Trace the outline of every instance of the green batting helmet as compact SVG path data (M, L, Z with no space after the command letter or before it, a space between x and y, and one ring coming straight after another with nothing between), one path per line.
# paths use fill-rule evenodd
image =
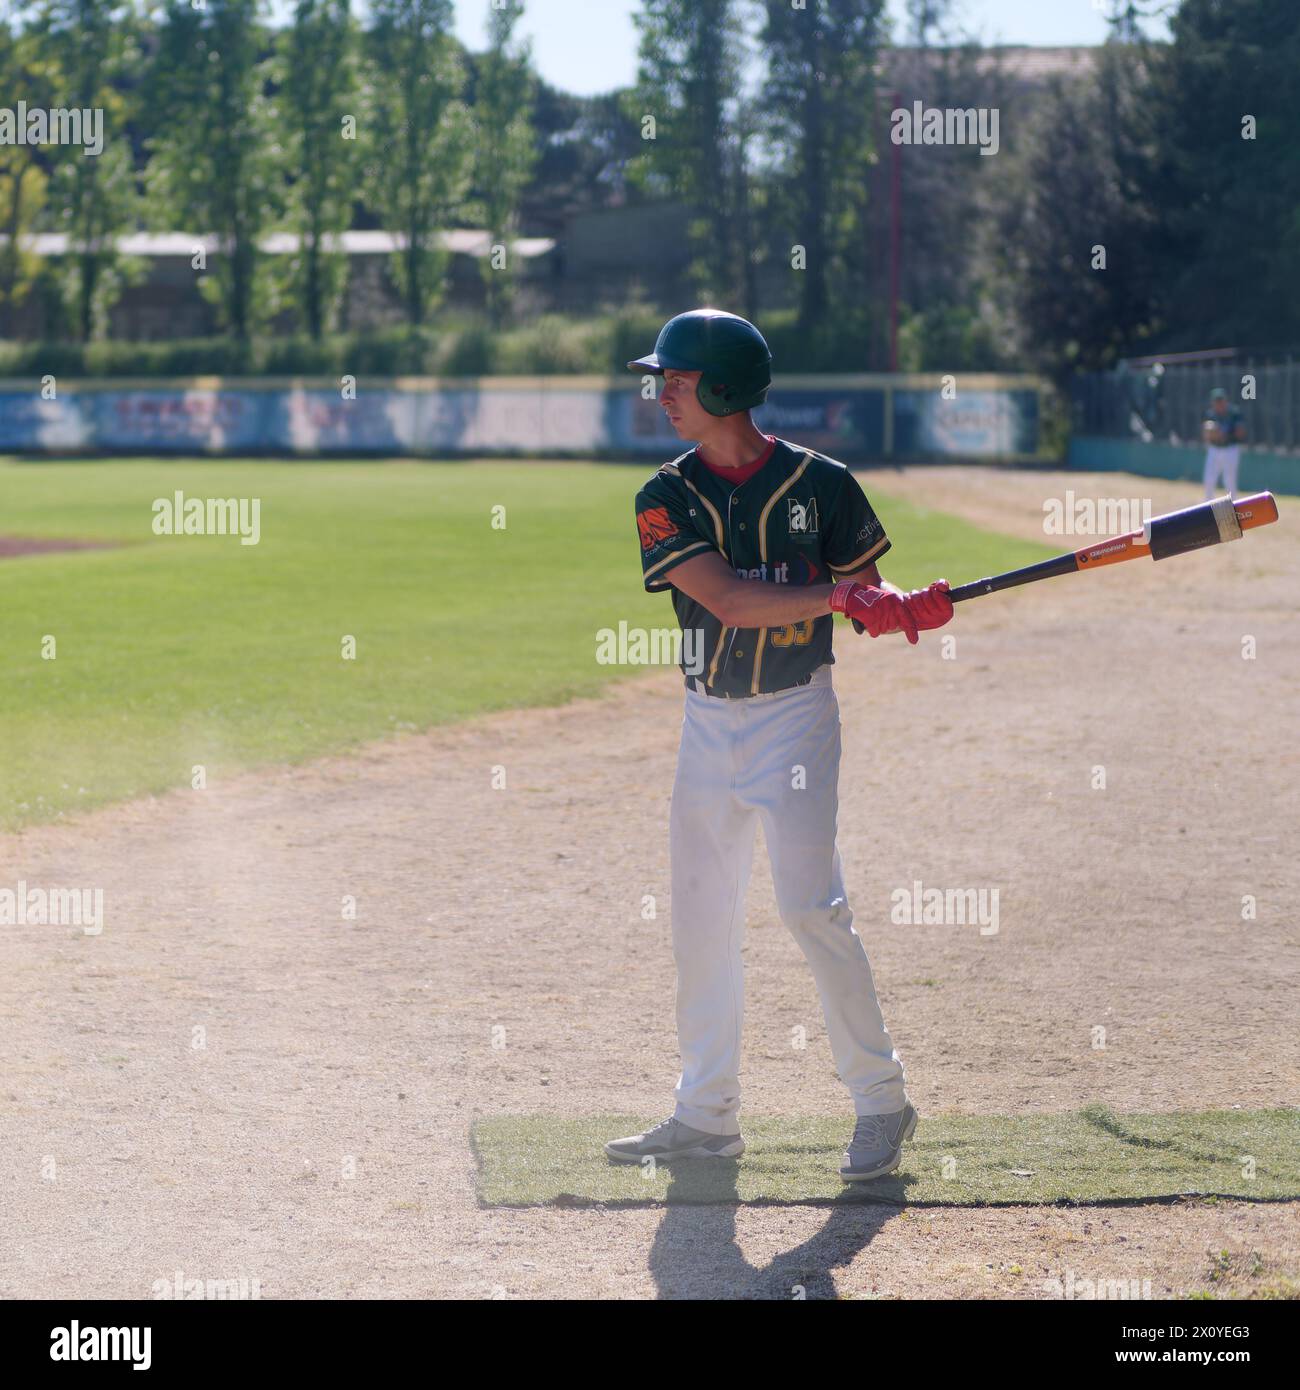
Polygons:
M699 309L675 316L660 330L653 353L628 363L628 368L662 375L667 370L702 372L696 395L707 412L716 416L728 416L764 403L771 381L771 352L757 327L737 315L714 309Z

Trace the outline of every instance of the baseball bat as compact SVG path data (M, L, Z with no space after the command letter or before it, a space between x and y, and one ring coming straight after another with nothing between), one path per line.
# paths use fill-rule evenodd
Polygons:
M1239 539L1244 531L1278 521L1278 508L1274 496L1266 491L1235 500L1226 496L1147 520L1141 529L1024 567L978 580L950 589L949 597L954 603L1055 576L1086 571L1148 555L1157 561L1200 548Z

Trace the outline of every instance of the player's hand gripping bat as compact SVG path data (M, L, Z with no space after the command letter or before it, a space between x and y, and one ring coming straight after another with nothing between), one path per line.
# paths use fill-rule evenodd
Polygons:
M1029 566L974 581L949 590L949 597L953 603L1063 574L1080 572L1149 555L1157 561L1207 546L1241 538L1243 531L1276 522L1280 513L1272 493L1264 492L1235 500L1224 497L1150 519L1141 530L1122 535Z

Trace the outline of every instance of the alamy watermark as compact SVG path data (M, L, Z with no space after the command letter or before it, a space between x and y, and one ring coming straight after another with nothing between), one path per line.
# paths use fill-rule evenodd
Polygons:
M176 1270L171 1278L159 1278L152 1282L152 1297L157 1300L205 1300L248 1301L261 1299L261 1278L244 1276L228 1279L205 1279L186 1276L182 1270Z
M1044 1279L1040 1285L1046 1297L1068 1300L1143 1300L1152 1298L1152 1279L1094 1279L1077 1276L1072 1269L1067 1268L1064 1279L1055 1276Z
M999 108L926 108L921 100L915 100L911 108L901 107L892 110L890 137L895 145L978 145L981 157L995 155L1000 148L999 133Z
M104 1327L81 1324L79 1320L72 1320L69 1324L56 1326L50 1331L50 1361L78 1362L131 1362L134 1370L148 1370L151 1366L151 1330L149 1326L129 1325Z
M98 156L103 150L103 108L29 108L25 101L19 101L16 108L0 107L0 145L36 146L55 145L82 145L87 155Z
M596 662L602 665L679 665L688 675L700 676L705 669L703 629L658 628L650 629L629 626L626 621L620 621L617 629L601 628L596 633Z
M29 887L27 880L19 880L14 887L0 886L0 926L59 925L81 927L84 935L92 936L102 934L104 918L104 890L100 888Z
M997 935L999 928L999 888L926 888L918 879L908 888L896 888L891 894L890 921L897 925L979 925L981 936Z
M178 489L171 498L156 498L152 504L153 517L152 530L156 535L239 535L241 545L257 545L260 539L260 498L211 498L187 497Z
M1079 498L1068 488L1063 498L1048 498L1043 501L1043 531L1049 535L1112 536L1140 531L1152 516L1152 498Z

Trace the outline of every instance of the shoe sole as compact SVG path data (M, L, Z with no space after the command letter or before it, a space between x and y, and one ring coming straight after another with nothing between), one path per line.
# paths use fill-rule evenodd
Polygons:
M911 1118L906 1125L900 1138L899 1145L891 1157L884 1165L866 1172L847 1172L843 1169L839 1170L843 1182L853 1182L868 1181L894 1172L901 1164L901 1146L910 1139L916 1130L919 1117L914 1109Z
M700 1146L666 1152L638 1154L613 1149L606 1144L605 1152L612 1161L623 1163L640 1163L649 1157L654 1158L656 1162L669 1162L689 1158L735 1158L744 1154L745 1146L742 1140L738 1139L735 1143L720 1149L708 1149Z

